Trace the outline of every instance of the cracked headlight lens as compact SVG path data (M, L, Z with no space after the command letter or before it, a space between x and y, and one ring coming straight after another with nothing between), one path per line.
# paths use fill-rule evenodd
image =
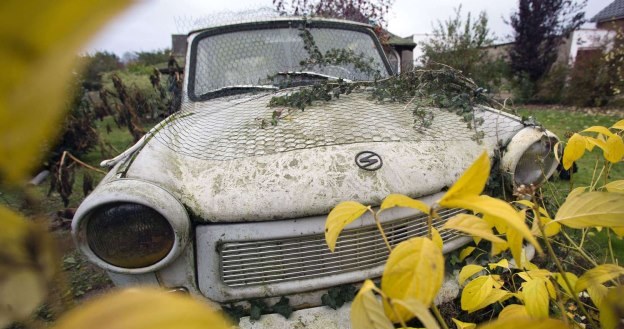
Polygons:
M554 152L554 146L557 141L555 138L544 136L538 141L529 146L523 154L517 164L515 169L514 176L515 183L518 185L538 185L544 182L547 174L551 172L553 168L557 166L557 161Z

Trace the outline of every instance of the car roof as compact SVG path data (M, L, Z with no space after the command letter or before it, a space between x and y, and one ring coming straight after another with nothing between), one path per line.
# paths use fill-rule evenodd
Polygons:
M214 29L226 27L230 26L247 25L253 26L255 24L264 24L272 22L283 22L287 21L298 22L304 21L313 23L314 22L331 22L348 26L359 26L365 28L372 29L372 25L348 20L329 18L299 16L282 16L278 17L265 18L257 19L259 18L243 20L211 26L206 28L196 29L189 32L188 35L189 36Z

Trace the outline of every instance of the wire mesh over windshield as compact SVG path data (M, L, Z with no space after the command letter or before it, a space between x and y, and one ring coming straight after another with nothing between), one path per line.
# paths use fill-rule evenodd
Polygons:
M331 78L339 78L353 80L372 80L389 76L379 50L371 35L362 31L331 28L314 28L283 27L275 28L251 29L211 34L198 40L194 50L194 72L191 76L194 96L198 98L204 95L227 88L260 86L269 87L277 86L285 79L275 75L280 73L295 72L303 73L308 80Z

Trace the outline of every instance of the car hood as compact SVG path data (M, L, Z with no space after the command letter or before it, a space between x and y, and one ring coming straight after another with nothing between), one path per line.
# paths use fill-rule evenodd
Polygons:
M434 115L430 126L425 127L413 113L413 106L397 103L381 103L371 100L363 90L326 102L319 102L286 116L288 109L281 109L283 118L274 125L270 123L275 109L267 106L274 95L267 93L186 104L183 110L152 130L145 144L126 172L126 177L151 181L168 190L185 205L195 220L210 222L237 222L295 218L325 214L341 201L354 200L370 205L378 205L389 193L400 193L415 197L425 196L447 189L484 149L491 154L498 143L507 139L524 126L514 117L487 109L478 110L476 117L485 119L476 130L459 115L441 109L426 109ZM381 159L383 166L374 172L357 167L355 156L362 151L375 152Z

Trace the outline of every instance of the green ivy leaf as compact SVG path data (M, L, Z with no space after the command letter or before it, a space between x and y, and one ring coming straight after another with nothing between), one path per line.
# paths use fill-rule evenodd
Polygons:
M269 310L266 304L261 300L251 300L250 303L251 307L250 308L250 319L255 321L260 319L261 315L264 313L268 313L267 311Z
M289 299L285 297L281 297L281 298L272 308L273 312L281 315L285 318L288 319L291 315L293 311L293 309L290 305L289 303Z

